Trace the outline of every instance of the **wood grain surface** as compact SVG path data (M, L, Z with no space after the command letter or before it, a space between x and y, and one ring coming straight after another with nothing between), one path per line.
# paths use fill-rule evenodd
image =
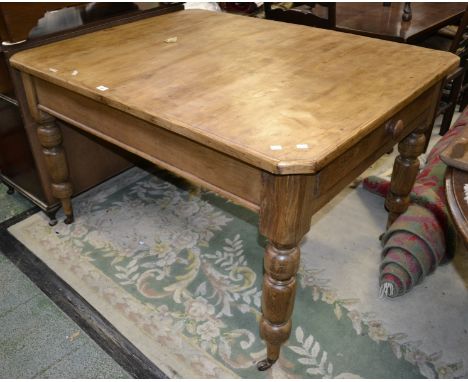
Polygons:
M384 123L389 118L457 67L459 59L453 54L342 33L239 16L191 9L110 28L15 54L10 61L14 67L136 116L258 167L278 174L315 173ZM177 42L164 42L173 37L177 37Z
M255 211L259 210L261 187L261 171L257 168L188 139L113 108L52 84L35 79L37 100L42 110L57 118L79 128L137 155L157 165L173 172L200 185L217 192L227 198Z

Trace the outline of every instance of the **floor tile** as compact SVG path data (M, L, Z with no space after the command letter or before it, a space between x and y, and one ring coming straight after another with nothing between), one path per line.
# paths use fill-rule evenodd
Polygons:
M72 353L66 356L58 362L52 365L35 376L38 378L52 378L56 379L61 378L113 378L131 378L129 374L119 366L93 342L85 342L82 346Z
M41 292L21 271L14 266L4 255L0 254L0 318L4 316L21 304L40 294Z
M0 319L0 375L5 378L31 378L45 367L59 360L79 347L81 341L69 342L65 336L70 335L78 330L74 323L64 319L54 304L45 295L38 295L31 300L21 305Z
M115 378L126 376L120 366L116 363L101 349L69 318L49 299L41 293L0 318L0 378L31 378L42 373L72 378L84 377L91 378L98 378L105 376ZM82 353L89 353L87 359ZM88 366L87 362L91 362Z

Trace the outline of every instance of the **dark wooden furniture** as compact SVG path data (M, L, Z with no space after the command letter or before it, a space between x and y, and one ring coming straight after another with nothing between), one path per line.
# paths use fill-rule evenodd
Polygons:
M447 201L449 210L460 237L466 249L468 249L468 196L467 198L468 191L465 191L465 187L468 187L468 171L460 170L452 167L448 167L445 180Z
M3 42L14 43L27 40L31 29L37 25L38 20L42 18L46 12L57 10L66 7L71 7L80 3L64 2L59 2L55 3L0 3L0 34Z
M407 22L412 20L412 13L411 2L405 2L402 16L402 20Z
M10 76L7 58L19 51L62 39L138 19L182 9L181 5L167 5L161 8L140 10L132 3L115 4L111 3L98 4L54 3L1 3L0 8L0 31L3 43L1 50L0 73L0 180L9 187L9 192L16 190L32 201L48 214L51 219L51 224L55 224L55 214L60 204L53 195L44 160L37 137L35 123L29 113L20 78L14 74ZM73 194L77 194L93 186L133 165L134 158L126 152L104 144L94 137L84 132L74 129L65 123L61 123L63 134L63 143L69 154L69 165L75 187ZM51 14L43 12L57 10Z
M448 207L452 220L456 227L462 242L464 243L466 249L468 249L468 129L465 125L461 135L440 153L440 158L447 166L447 170L445 176L445 188Z
M444 135L449 129L457 103L460 101L460 107L464 108L463 95L463 87L467 88L467 77L465 76L468 54L468 11L468 7L466 7L465 12L459 23L458 27L455 33L451 36L445 33L437 33L424 40L418 45L434 49L446 51L456 54L460 57L460 67L448 76L441 95L441 101L436 116L443 115L440 131L440 135Z
M230 13L241 15L251 16L255 17L259 12L261 8L257 6L256 2L218 2L218 4L223 11Z
M461 58L461 62L460 67L463 67L465 71L462 84L460 91L460 95L459 102L460 107L459 110L463 111L468 104L468 75L466 75L468 63L468 5L467 9L458 29L450 47L449 51L454 52Z
M37 120L39 137L48 165L54 195L61 200L68 223L73 221L71 197L74 187L67 170L66 150L61 143L61 130L56 121L62 120L221 194L259 213L259 230L269 241L266 249L260 332L267 345L267 358L258 365L260 371L270 367L278 358L281 346L289 338L300 254L299 243L309 229L312 216L356 177L398 142L400 154L396 160L386 205L389 211L389 224L407 209L411 190L419 168L418 156L424 149L425 133L430 127L443 78L457 67L459 59L453 54L284 23L192 9L160 16L160 22L147 19L17 53L9 61L23 79L31 115ZM325 40L334 46L333 50L319 49ZM80 75L72 74L80 56ZM86 57L76 53L86 48ZM167 42L175 35L178 41Z
M275 7L275 3L265 2L264 5L265 18L271 20L279 21L328 29L334 29L336 22L336 3L306 3L296 2L292 3L292 8L286 9L279 7Z
M412 15L411 21L405 21L401 18L406 3L391 2L390 6L382 6L382 3L337 3L336 12L336 29L343 32L356 34L388 40L412 44L420 42L444 26L452 24L458 24L465 11L466 3L437 3L415 2L411 3Z
M402 15L408 15L409 10L407 4L398 2L386 3L352 3L348 2L342 3L338 2L332 14L335 18L334 23L327 24L330 29L382 39L412 44L420 42L444 26L451 24L458 24L467 5L463 3L421 3L417 2L411 3L411 20L406 21ZM282 12L278 10L271 18L277 20L313 26L318 26L313 21L328 20L328 8L334 3L308 3L323 5L312 7L310 14L294 17L301 12L294 11ZM308 18L311 20L309 24L301 21ZM265 3L267 8L271 8L271 4ZM293 3L297 4L308 4L306 3ZM321 27L327 27L326 23ZM266 17L268 18L266 9Z

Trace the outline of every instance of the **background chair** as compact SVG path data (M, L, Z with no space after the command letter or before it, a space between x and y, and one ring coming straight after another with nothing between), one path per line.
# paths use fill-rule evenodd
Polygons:
M450 26L442 29L432 36L423 41L420 45L428 48L452 52L460 57L460 67L447 78L442 91L440 104L436 116L443 115L443 118L440 130L440 135L444 135L448 131L455 109L457 103L460 102L460 111L468 104L468 76L465 75L467 65L468 49L468 31L467 27L468 21L468 12L466 11L458 26Z

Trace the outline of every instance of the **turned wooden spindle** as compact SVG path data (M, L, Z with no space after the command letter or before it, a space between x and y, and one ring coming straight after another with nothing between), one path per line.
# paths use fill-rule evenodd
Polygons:
M263 282L262 312L263 316L260 323L260 335L267 343L267 358L258 364L258 370L266 370L278 359L280 352L281 345L290 337L292 323L291 318L294 305L296 286L296 275L298 270L300 257L300 251L298 247L288 248L279 248L271 242L267 247L265 254L264 262L265 274Z
M71 201L71 197L73 192L71 183L69 181L69 172L65 153L62 146L62 136L60 128L57 126L54 117L40 111L38 121L38 127L37 131L40 144L41 144L51 179L51 186L53 196L60 200L63 209L66 216L65 223L68 224L72 223L74 219Z
M404 9L402 15L402 20L405 21L409 21L412 19L412 15L411 2L405 2L404 5Z
M300 256L299 243L304 235L309 231L313 204L312 200L315 178L309 175L298 175L286 176L265 174L263 180L263 190L260 214L260 232L269 239L264 258L264 266L265 272L262 293L262 311L263 315L260 324L260 334L267 344L267 357L256 365L262 371L267 369L275 363L279 356L281 346L290 336L292 324L291 317L294 305L296 286L296 276L299 266Z
M395 159L390 188L386 198L385 205L389 212L387 223L387 228L403 213L407 210L410 202L410 193L414 185L419 169L419 161L418 157L424 150L426 137L424 134L427 126L421 126L399 143L398 148L400 155Z

